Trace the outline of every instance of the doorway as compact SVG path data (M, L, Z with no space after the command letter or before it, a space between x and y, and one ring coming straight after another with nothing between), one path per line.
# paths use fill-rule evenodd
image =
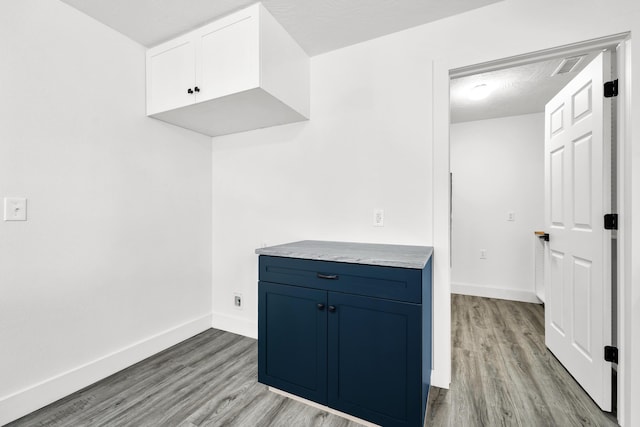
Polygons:
M542 201L544 192L543 182L544 104L604 48L614 52L625 37L610 38L456 70L450 71L451 105L450 143L452 180L451 245L451 289L453 293L537 303L542 303L540 294L535 292L534 271L535 231L544 230ZM493 91L499 95L485 97L488 101L469 100L467 96L477 98ZM617 288L613 285L612 300L615 305ZM506 92L516 93L515 100L509 100ZM614 185L611 195L613 199L617 198ZM611 311L617 316L616 306L612 304ZM614 154L613 170L616 175Z

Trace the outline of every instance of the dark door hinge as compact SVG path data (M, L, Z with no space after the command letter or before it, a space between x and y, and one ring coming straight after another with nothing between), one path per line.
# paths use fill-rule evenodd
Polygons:
M618 230L618 214L608 214L604 215L604 228L607 230Z
M617 347L609 346L605 346L604 349L604 357L605 361L614 363L618 364L618 349Z
M615 79L615 80L607 82L604 83L604 97L608 98L615 97L618 95L618 79Z

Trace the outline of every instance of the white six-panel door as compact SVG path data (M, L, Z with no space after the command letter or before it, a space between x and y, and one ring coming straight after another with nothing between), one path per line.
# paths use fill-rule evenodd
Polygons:
M603 228L603 216L610 211L611 144L610 139L611 116L610 99L604 98L603 83L610 79L610 53L602 52L545 106L545 223L550 236L546 253L545 271L546 285L545 325L546 345L601 408L607 411L611 411L611 364L603 359L604 345L611 345L611 232Z

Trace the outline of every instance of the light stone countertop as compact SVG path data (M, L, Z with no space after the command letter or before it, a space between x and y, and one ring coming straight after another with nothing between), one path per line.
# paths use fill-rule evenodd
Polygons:
M255 249L255 253L260 255L340 262L371 265L398 267L416 269L423 269L433 253L433 248L429 246L417 246L340 242L306 240L285 244Z

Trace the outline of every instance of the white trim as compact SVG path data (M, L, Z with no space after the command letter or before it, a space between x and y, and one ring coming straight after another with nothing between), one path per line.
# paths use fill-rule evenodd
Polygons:
M447 389L450 387L450 376L446 376L443 370L432 370L431 373L431 379L430 377L431 382L430 387L437 387Z
M139 341L121 349L62 373L9 395L0 398L0 426L13 421L113 374L210 328L211 324L211 315L207 314Z
M477 284L463 283L451 283L451 292L454 294L468 295L482 297L516 301L530 303L541 304L540 300L536 295L534 291L527 291L491 286Z
M451 303L450 280L451 274L450 251L450 167L449 144L449 108L435 108L439 105L449 105L449 68L445 61L434 61L432 83L433 90L432 103L432 139L433 143L431 163L433 188L432 200L433 240L434 254L433 259L432 322L432 386L448 389L451 381ZM446 139L446 145L438 142Z
M631 224L632 220L630 211L632 200L631 190L632 186L631 163L632 156L631 137L631 38L621 43L617 55L617 77L620 81L621 87L619 93L617 109L617 212L620 218L617 234L617 274L618 284L617 301L618 305L617 332L617 345L619 349L618 380L618 423L622 426L630 425L632 402L630 369L631 353L631 326L633 322L630 304L631 300L632 280L631 268L633 264L630 258L631 250Z
M258 328L257 322L248 320L244 318L233 316L218 312L212 312L212 327L237 334L245 336L250 338L257 339L258 333L257 334Z
M321 410L333 414L362 425L368 427L381 427L378 425L361 419L345 413L326 406L320 404L272 387L268 387L268 390L272 392Z
M469 76L486 72L493 71L559 58L569 56L575 56L601 49L606 49L614 47L628 38L628 33L620 33L614 35L576 43L566 46L562 46L524 54L479 64L457 68L450 71L450 78L457 78Z

